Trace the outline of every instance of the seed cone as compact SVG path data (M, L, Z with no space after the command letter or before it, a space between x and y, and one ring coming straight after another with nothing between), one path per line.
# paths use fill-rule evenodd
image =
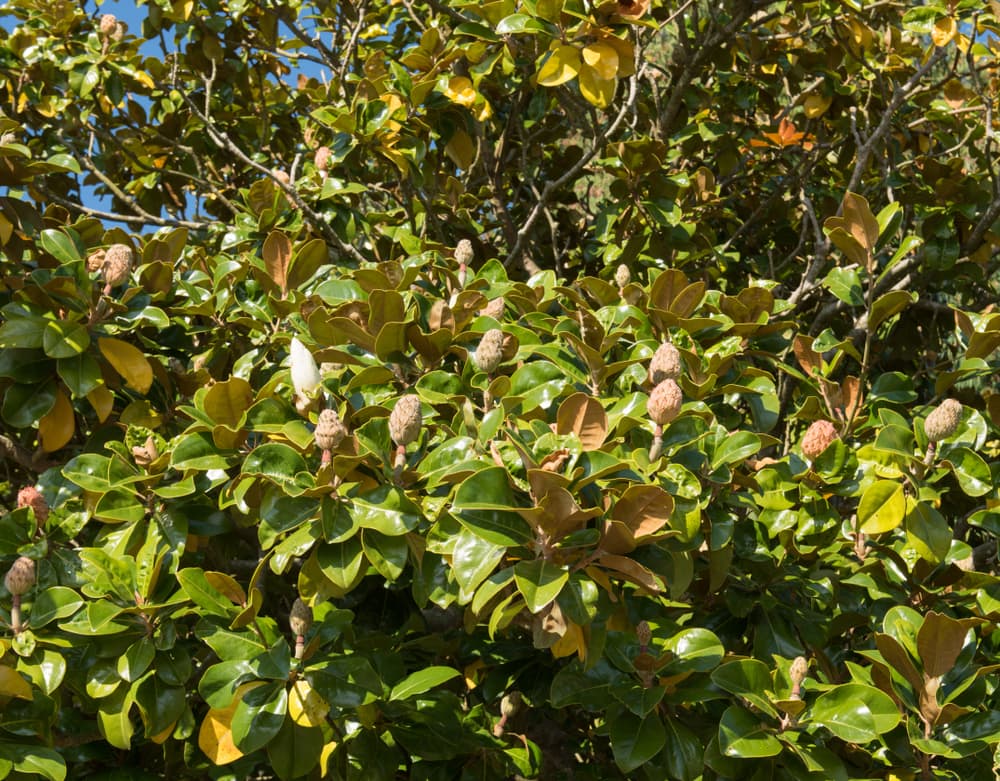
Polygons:
M624 264L620 264L617 268L614 276L615 282L619 288L624 288L631 280L631 276L629 268Z
M5 575L4 584L12 596L21 596L27 593L35 583L35 564L33 560L22 555L14 563Z
M650 362L649 371L650 382L655 386L666 380L676 380L681 374L681 357L677 348L669 342L664 342L655 352Z
M491 329L484 334L473 356L473 361L477 369L491 375L499 366L502 360L502 352L504 335L500 329Z
M805 678L808 672L808 662L804 657L800 656L795 658L790 668L789 673L790 679L794 686L798 686Z
M650 626L648 622L643 620L637 624L636 629L637 638L641 646L646 647L651 642L652 634Z
M49 507L45 499L34 486L26 486L19 491L17 498L17 508L32 507L38 526L41 527L46 521L50 512Z
M99 29L102 36L106 38L111 36L115 32L118 23L116 17L112 14L105 14L101 16L99 24Z
M467 265L473 260L474 254L473 248L470 240L463 239L458 242L454 252L454 257L456 262L463 265Z
M416 395L410 394L402 397L398 400L389 417L389 432L392 439L397 445L404 447L417 439L422 425L422 417L420 401Z
M834 440L839 438L836 428L831 422L824 420L817 420L811 424L802 440L801 447L803 455L811 462L820 456Z
M929 414L924 423L925 432L930 442L938 442L950 436L957 430L961 418L963 407L959 401L952 399L946 399Z
M303 602L300 598L296 598L291 608L289 615L289 625L292 633L298 637L303 636L308 632L312 625L313 621L313 613L310 607Z
M102 268L102 273L106 284L112 288L116 287L126 282L130 274L133 260L133 251L131 247L125 244L115 244L106 250Z
M678 384L672 379L666 379L655 387L650 395L647 405L647 411L651 420L659 426L665 425L678 416L683 400L683 394Z
M330 148L326 146L321 146L316 149L314 156L314 164L318 170L325 173L327 171L331 154Z
M320 412L314 435L317 446L322 450L326 451L336 449L347 434L346 428L334 409L325 409Z

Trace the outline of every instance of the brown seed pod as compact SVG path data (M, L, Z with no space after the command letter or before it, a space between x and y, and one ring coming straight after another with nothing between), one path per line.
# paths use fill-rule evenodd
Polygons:
M325 173L328 169L329 161L332 152L328 146L321 146L316 149L314 156L314 164L318 170Z
M35 564L33 560L22 555L14 563L5 575L4 584L12 596L21 596L29 592L35 583Z
M473 356L473 362L478 370L491 375L499 366L502 360L502 356L504 335L500 329L490 329L483 336Z
M292 632L297 638L303 636L308 632L312 625L313 621L313 613L311 608L303 602L300 598L296 598L291 608L289 615L289 625Z
M314 435L317 446L322 450L327 451L336 449L347 434L346 428L334 409L325 409L320 412Z
M665 425L678 416L683 400L683 395L680 387L673 379L666 379L655 387L649 397L647 405L647 411L651 420L659 426Z
M831 422L824 420L817 420L810 425L802 440L801 449L804 456L811 462L820 456L834 440L839 438L838 432Z
M133 259L133 249L127 244L114 244L106 250L102 270L103 277L107 285L112 288L119 286L127 281L131 270Z
M45 499L34 486L26 486L19 491L17 497L17 508L32 507L39 528L46 522L50 512L49 507Z
M100 34L106 38L112 36L116 29L118 24L117 18L112 14L103 14L100 19L99 26Z
M655 352L650 362L649 369L649 380L655 386L666 380L675 380L679 378L682 370L681 357L677 348L669 342L664 342Z
M648 622L643 620L637 624L636 629L637 638L641 646L646 647L651 642L652 634L650 626Z
M954 399L945 399L926 418L924 424L925 433L930 442L939 442L951 436L957 429L961 419L963 408L961 403Z
M624 264L620 264L617 268L614 277L615 282L619 288L624 288L631 280L631 276L629 268Z
M392 439L396 444L404 447L417 439L422 425L421 403L418 396L410 394L402 397L398 400L389 417L389 432Z

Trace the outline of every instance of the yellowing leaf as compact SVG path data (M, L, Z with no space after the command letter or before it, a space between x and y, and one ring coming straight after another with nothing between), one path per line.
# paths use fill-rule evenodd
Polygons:
M954 39L958 32L958 28L956 20L951 17L942 17L936 21L931 33L932 39L935 45L939 47L944 47Z
M298 678L292 686L288 696L288 715L298 725L304 727L317 727L323 724L330 709L329 705L311 686L307 680Z
M547 59L537 74L537 83L543 86L554 87L565 83L576 77L579 71L581 60L580 52L576 47L568 45L560 45Z
M103 355L129 386L141 393L146 393L152 384L153 372L148 360L142 352L132 345L118 339L105 337L98 339L98 346Z
M557 415L557 433L561 435L574 433L579 437L584 451L598 450L606 439L608 423L605 411L599 401L583 393L575 393L560 405Z
M616 50L618 56L619 62L617 74L618 78L624 78L635 74L635 59L634 48L631 42L627 39L619 38L613 35L608 35L601 38L600 42L607 45Z
M98 417L98 420L103 423L111 413L113 406L113 395L106 387L102 385L95 388L87 394L87 398Z
M330 759L334 753L338 745L336 741L331 741L323 746L320 755L319 769L322 777L327 777L329 769L329 765Z
M804 112L807 118L816 118L823 115L829 108L832 102L832 96L825 96L814 94L807 96L804 102Z
M144 71L136 70L132 74L136 81L137 81L145 87L151 89L155 87L155 83L148 73Z
M445 148L446 153L458 167L464 170L469 170L475 160L476 150L471 137L464 131L458 128L452 136Z
M598 42L586 46L581 53L585 63L593 68L599 78L604 79L615 79L618 73L619 61L618 52L608 44L602 42Z
M175 722L156 735L150 736L150 740L158 745L162 745L172 734L178 722Z
M33 700L33 694L30 685L16 670L8 666L0 665L0 696L5 697L15 697L26 700Z
M203 753L216 765L228 764L242 757L243 753L235 745L231 727L234 713L244 694L251 689L264 684L264 681L255 681L239 686L229 706L221 709L211 708L206 715L199 730L198 744Z
M611 104L617 84L617 79L603 79L592 66L583 63L579 73L579 85L581 93L586 100L599 108L605 108Z
M585 638L582 629L577 625L571 621L567 620L564 634L551 646L550 650L555 658L561 658L576 653L581 662L585 662L587 652Z
M451 78L444 93L453 101L459 104L470 108L476 100L476 92L469 78L460 76Z
M52 408L39 422L39 441L44 452L53 452L62 448L68 443L74 434L75 426L74 412L69 400L63 391L60 389L56 391L55 402Z
M272 231L265 239L262 250L263 259L268 275L280 289L283 299L287 293L287 271L291 260L292 248L290 239L280 231Z

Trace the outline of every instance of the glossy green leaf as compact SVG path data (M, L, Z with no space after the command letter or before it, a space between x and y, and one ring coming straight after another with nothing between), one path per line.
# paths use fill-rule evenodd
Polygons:
M825 727L838 737L848 742L862 744L875 740L894 729L900 720L899 711L892 699L879 689L858 683L850 683L837 686L819 696L810 711L810 720Z
M860 500L857 513L860 530L869 535L880 534L896 528L902 523L906 512L905 492L903 484L887 480L880 480L871 484L865 491Z
M431 666L413 673L394 685L389 696L389 700L405 700L419 695L439 686L448 681L460 676L459 671L449 667L439 666Z
M629 712L624 712L611 722L610 738L616 764L624 772L628 773L636 770L659 753L666 743L666 736L663 724L658 714L654 712L641 718Z
M538 613L557 597L570 576L566 569L540 559L536 560L519 562L514 568L514 577L519 591L524 598L529 611L533 613Z
M722 715L719 726L719 748L725 756L746 759L762 758L776 756L782 752L782 744L775 735L775 728L767 726L762 720L739 705L731 705Z

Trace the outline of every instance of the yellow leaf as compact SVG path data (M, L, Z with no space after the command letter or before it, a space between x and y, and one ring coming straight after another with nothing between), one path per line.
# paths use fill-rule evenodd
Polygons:
M568 620L566 620L566 632L551 646L550 650L555 658L562 658L576 653L582 662L586 660L586 645L584 636L581 627Z
M615 49L618 55L619 62L617 74L618 78L625 78L635 74L635 59L634 48L632 44L629 40L619 38L613 35L608 35L601 38L601 42Z
M145 87L151 89L155 87L155 84L152 78L144 71L138 71L138 70L133 73L134 78Z
M15 670L8 666L0 665L0 696L7 697L15 697L26 700L33 700L33 694L29 683Z
M461 129L455 131L445 148L446 153L458 167L464 170L469 170L474 162L476 154L476 149L470 136Z
M476 92L469 78L460 76L451 78L444 93L453 101L459 104L470 108L476 100Z
M537 83L543 86L552 87L566 83L576 77L580 67L581 59L579 50L574 46L562 45L553 51L537 73Z
M481 658L476 660L464 668L464 678L467 687L470 691L478 686L477 679L481 670L485 669L485 665Z
M206 715L199 730L198 745L205 755L216 765L228 764L242 757L244 753L235 746L231 725L234 713L244 694L251 689L264 684L264 681L254 681L240 686L236 691L232 702L225 708L211 708Z
M322 777L327 777L329 770L329 761L338 745L336 741L332 741L325 744L320 755L319 769Z
M616 78L619 66L619 54L612 46L602 42L598 42L586 46L582 52L583 61L592 68L600 79L609 80Z
M156 735L150 736L150 740L156 744L161 745L170 737L176 728L177 722L175 721L166 729Z
M807 96L804 102L804 112L807 118L816 118L823 115L829 108L832 103L832 96L825 96L814 94Z
M956 20L951 17L942 17L935 22L934 27L931 34L934 44L939 47L944 47L954 39L958 32L958 28Z
M87 394L87 398L98 417L99 421L103 423L111 413L113 406L113 394L108 390L106 386L102 385L95 388Z
M53 452L62 448L69 442L75 432L75 423L74 412L69 400L60 388L56 393L55 402L52 408L39 422L39 441L44 452Z
M617 79L603 79L592 66L582 63L579 75L579 84L581 93L586 100L599 108L605 108L612 102L617 84Z
M146 393L152 384L153 372L148 360L142 352L132 345L118 339L105 337L98 339L98 345L102 353L112 366L129 386L141 393Z
M292 686L288 696L288 714L297 725L304 727L318 727L323 725L330 706L311 686L307 680L298 678Z

